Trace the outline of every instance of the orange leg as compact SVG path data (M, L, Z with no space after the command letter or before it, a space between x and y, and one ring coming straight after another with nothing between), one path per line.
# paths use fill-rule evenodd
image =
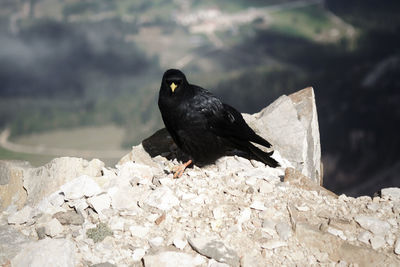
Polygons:
M192 164L192 160L190 160L185 163L181 165L177 166L173 168L174 175L173 178L180 178L183 174L185 169L191 164Z

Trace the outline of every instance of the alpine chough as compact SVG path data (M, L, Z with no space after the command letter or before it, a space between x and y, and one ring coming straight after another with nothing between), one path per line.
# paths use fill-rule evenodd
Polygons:
M176 144L183 152L189 156L190 160L178 168L173 177L180 177L183 173L184 169L192 163L192 159L196 164L202 165L211 163L231 150L240 150L272 167L276 167L280 164L270 157L273 151L267 153L261 150L250 142L253 142L268 148L272 146L269 142L255 133L247 124L240 113L232 107L222 102L206 89L189 83L184 74L180 70L174 69L169 69L164 73L161 84L158 103L162 118L167 129Z

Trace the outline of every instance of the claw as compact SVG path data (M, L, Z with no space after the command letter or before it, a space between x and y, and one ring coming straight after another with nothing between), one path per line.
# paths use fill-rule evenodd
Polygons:
M192 160L190 160L185 163L178 166L176 166L171 170L175 173L174 174L173 178L175 179L179 178L183 175L184 171L192 162Z

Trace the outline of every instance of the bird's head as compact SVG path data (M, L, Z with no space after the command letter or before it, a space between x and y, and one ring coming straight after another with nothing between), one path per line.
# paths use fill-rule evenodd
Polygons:
M183 92L184 89L188 83L184 74L184 73L179 70L175 69L169 69L164 73L161 86L161 89L167 91L172 95L178 94Z

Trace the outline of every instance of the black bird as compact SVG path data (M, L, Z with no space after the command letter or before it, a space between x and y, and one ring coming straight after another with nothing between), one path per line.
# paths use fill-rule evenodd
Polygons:
M256 143L268 148L272 146L270 143L258 135L247 125L240 112L228 105L223 103L211 93L204 88L188 83L184 73L176 69L169 69L164 73L161 84L158 103L161 114L166 128L179 148L191 158L189 161L179 167L176 171L174 177L180 177L183 173L184 169L192 163L192 159L197 164L203 165L211 163L220 157L226 154L229 150L236 149L243 151L257 159L272 167L276 167L280 164L270 157L273 151L267 153L261 150L250 142Z

